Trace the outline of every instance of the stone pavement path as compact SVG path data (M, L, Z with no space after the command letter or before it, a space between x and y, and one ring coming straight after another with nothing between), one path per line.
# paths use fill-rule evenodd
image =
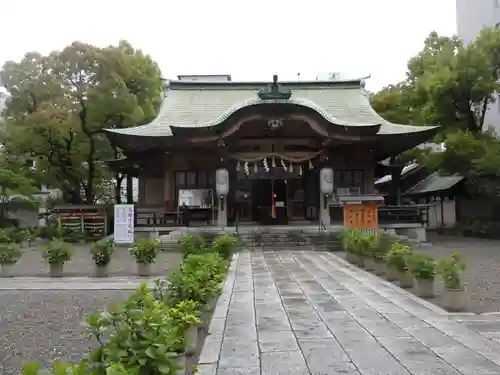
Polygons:
M200 375L275 374L304 375L308 374L381 375L481 375L500 374L500 343L469 327L471 318L448 313L383 280L352 266L333 254L324 252L268 252L239 253L232 262L229 275L218 303L200 359Z

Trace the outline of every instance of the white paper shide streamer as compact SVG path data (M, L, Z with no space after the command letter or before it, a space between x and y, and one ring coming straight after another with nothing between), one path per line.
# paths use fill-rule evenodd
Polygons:
M263 165L266 172L270 172L268 171L270 170L268 165L267 158L264 158L263 161Z

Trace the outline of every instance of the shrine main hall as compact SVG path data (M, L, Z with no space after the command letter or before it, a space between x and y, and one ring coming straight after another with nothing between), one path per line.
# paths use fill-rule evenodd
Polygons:
M248 223L262 225L301 223L320 223L326 226L345 222L345 208L350 207L355 215L366 208L362 224L369 227L377 208L385 200L375 189L375 166L381 161L410 149L426 141L436 134L438 127L393 124L380 117L371 106L364 79L347 80L280 82L276 75L269 82L234 82L229 75L217 76L179 76L179 80L168 80L159 114L150 124L124 129L108 129L106 133L109 140L123 151L125 158L108 162L111 167L122 172L132 174L139 179L139 197L136 208L155 210L178 222L180 212L189 213L190 220L220 227Z

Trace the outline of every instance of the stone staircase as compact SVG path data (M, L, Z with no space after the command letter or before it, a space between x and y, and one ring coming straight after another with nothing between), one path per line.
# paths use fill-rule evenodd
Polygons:
M319 231L317 226L302 226L304 227L290 226L273 227L238 227L238 234L245 247L251 250L256 249L267 251L313 250L320 251L341 251L341 246L340 241L335 235L336 229ZM182 236L193 233L212 235L231 234L235 233L235 228L229 228L224 229L216 228L189 228L189 230L184 230L174 231L167 235L160 236L162 251L175 251L179 240Z

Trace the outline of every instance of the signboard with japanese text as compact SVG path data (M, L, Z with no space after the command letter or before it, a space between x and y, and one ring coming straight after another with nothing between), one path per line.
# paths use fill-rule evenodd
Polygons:
M114 239L115 243L120 244L130 244L134 243L134 204L114 204Z

